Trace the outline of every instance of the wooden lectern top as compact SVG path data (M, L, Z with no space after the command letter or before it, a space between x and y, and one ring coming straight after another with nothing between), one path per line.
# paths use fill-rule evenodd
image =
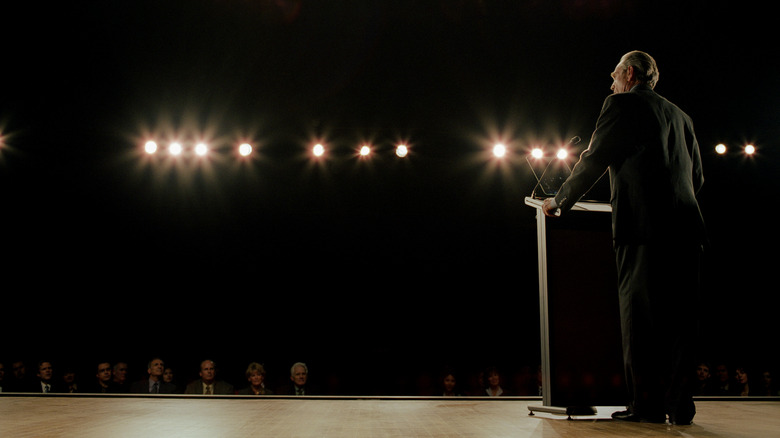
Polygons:
M572 208L572 210L577 211L586 211L607 212L611 212L611 204L607 203L599 202L595 202L581 201L576 203ZM525 197L525 204L536 208L541 210L544 199L540 199L529 197Z

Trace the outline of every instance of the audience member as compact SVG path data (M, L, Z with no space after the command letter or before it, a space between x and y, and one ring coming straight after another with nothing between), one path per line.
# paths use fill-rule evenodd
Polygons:
M693 391L693 395L700 395L698 396L707 395L713 395L714 392L712 388L710 369L709 364L705 362L702 362L697 365L696 370L696 381L695 386Z
M485 395L493 397L500 396L505 396L510 395L501 387L501 377L499 372L496 367L490 367L484 372L485 386Z
M148 377L133 383L130 388L130 392L141 394L171 394L175 393L175 387L171 384L164 382L162 376L164 369L164 361L157 357L149 361L147 372L148 373Z
M52 363L47 360L43 360L38 363L36 378L34 382L29 388L29 392L40 393L58 393L63 392L62 388L53 380L54 370Z
M715 366L715 378L713 382L712 395L721 396L728 396L734 394L732 379L727 364L721 363Z
M187 385L184 394L225 395L234 394L234 390L233 385L221 380L216 380L216 367L214 362L210 360L203 360L200 365L200 370L199 374L200 378L192 382Z
M167 383L172 384L175 388L173 392L178 393L182 392L181 386L178 384L175 373L171 367L165 367L163 374L163 381Z
M754 395L761 396L776 396L780 395L780 389L779 391L777 385L774 380L772 372L768 370L764 370L762 374L761 386Z
M77 374L75 370L72 366L68 366L65 370L62 375L62 388L63 392L70 393L76 393L81 392L80 389Z
M454 371L447 369L443 374L442 380L441 382L442 386L441 395L447 397L456 397L462 395L458 386L456 377Z
M11 373L6 380L7 392L26 392L32 385L32 379L27 375L26 363L22 360L17 360L12 362Z
M242 389L237 392L238 395L271 395L274 393L265 386L265 380L266 372L263 365L252 361L248 366L246 370L245 375L249 384L248 386Z
M127 378L128 372L128 364L122 361L118 361L113 367L112 380L117 393L125 393L130 392L130 383Z
M111 364L107 362L98 362L96 369L95 379L91 384L87 384L84 389L88 393L118 393L118 386L113 379L113 372Z
M301 362L297 362L290 368L290 375L291 385L284 390L279 392L282 394L300 396L311 395L316 395L316 390L314 390L308 382L308 368L306 364Z
M754 395L751 391L749 379L749 375L746 368L743 366L738 366L735 370L735 386L734 391L735 395L741 396L745 396Z

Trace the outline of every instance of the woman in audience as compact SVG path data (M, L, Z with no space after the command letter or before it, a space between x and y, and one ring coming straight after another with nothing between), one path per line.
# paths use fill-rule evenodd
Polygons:
M249 364L245 373L249 385L236 393L239 395L271 395L274 393L265 387L264 381L265 381L266 372L262 364L254 362Z

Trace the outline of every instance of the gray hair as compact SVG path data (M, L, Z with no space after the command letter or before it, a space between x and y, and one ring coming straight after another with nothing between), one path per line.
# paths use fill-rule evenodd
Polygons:
M290 370L290 374L294 376L295 370L299 366L303 368L305 373L308 374L308 368L306 364L302 362L295 362L297 363L293 364Z
M654 88L659 79L659 73L657 65L653 57L646 53L641 51L636 50L626 53L621 59L620 64L622 64L624 68L633 67L635 76L638 81L646 84L652 88Z

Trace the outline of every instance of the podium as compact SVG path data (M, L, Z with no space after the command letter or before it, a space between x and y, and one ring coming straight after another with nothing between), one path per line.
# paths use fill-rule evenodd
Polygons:
M597 406L625 406L626 401L618 300L616 266L612 240L610 205L605 203L577 202L569 213L559 218L549 218L541 211L543 200L527 197L524 203L536 209L541 348L542 406L529 406L530 416L536 411L564 415L595 415Z

